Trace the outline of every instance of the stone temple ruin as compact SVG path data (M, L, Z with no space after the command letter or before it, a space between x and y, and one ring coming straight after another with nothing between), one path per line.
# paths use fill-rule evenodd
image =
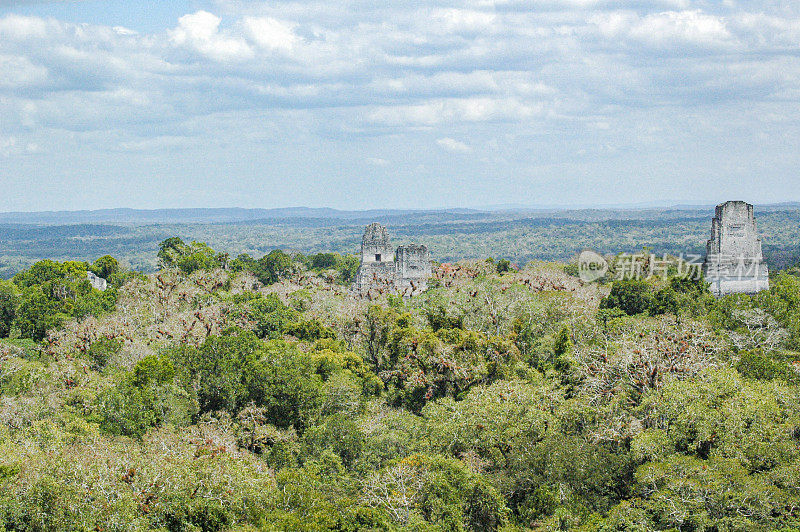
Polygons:
M391 247L387 229L379 223L373 223L366 227L361 246L361 263L354 282L354 288L362 294L369 295L376 293L390 293L411 296L427 290L427 281L431 274L431 264L427 246L412 244L400 246L394 251Z
M716 207L715 216L712 222L712 231L711 238L707 243L706 259L703 265L703 272L710 285L709 289L716 296L738 293L750 294L769 289L768 269L763 259L761 241L758 237L753 205L740 201L729 201Z
M90 270L87 274L87 279L90 283L92 287L101 291L105 291L107 288L107 283L106 279L100 278L92 272Z

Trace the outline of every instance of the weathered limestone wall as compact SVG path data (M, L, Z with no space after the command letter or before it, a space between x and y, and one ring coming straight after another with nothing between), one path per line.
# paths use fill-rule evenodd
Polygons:
M396 285L396 280L397 276L394 262L368 262L361 265L356 276L355 283L355 287L360 293L365 293L372 289L383 291L393 291Z
M729 201L716 207L715 216L712 222L712 231L711 238L707 243L706 259L704 265L704 273L707 281L711 284L710 289L713 294L719 296L736 293L755 293L769 288L768 269L763 260L761 241L758 237L753 206L742 201Z
M412 287L420 291L424 291L427 287L427 281L431 274L431 264L428 250L426 246L422 245L412 244L398 247L396 253L396 261L398 277L398 281L403 288Z
M104 292L107 288L107 283L106 279L101 278L97 276L92 272L87 272L87 278L92 286L92 287L97 289Z
M394 261L394 255L391 248L387 229L379 223L373 223L366 227L362 240L361 251L361 260L362 264L377 262L389 262Z

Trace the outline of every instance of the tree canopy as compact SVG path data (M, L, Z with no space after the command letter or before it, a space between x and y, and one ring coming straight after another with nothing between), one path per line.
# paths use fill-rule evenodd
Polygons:
M189 530L640 531L796 531L800 527L800 281L791 271L776 273L767 292L714 299L703 282L672 272L665 278L584 283L560 263L532 263L518 269L488 261L468 261L435 269L427 292L408 300L395 296L363 297L349 289L357 258L328 253L305 255L272 249L257 260L245 254L232 259L202 243L170 238L157 251L163 269L151 275L137 274L109 255L92 262L42 260L0 285L0 530ZM110 281L105 293L89 285L88 270Z

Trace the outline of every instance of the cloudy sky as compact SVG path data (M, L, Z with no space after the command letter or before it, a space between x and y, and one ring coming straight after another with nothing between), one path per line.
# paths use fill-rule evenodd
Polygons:
M469 207L498 204L573 205L677 201L709 203L738 198L757 203L800 200L800 3L796 0L460 0L148 1L138 0L25 2L0 0L0 211L108 208L324 206L353 209L384 207Z

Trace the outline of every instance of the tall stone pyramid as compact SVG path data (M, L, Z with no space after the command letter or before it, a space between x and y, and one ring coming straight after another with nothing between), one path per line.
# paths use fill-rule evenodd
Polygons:
M737 293L752 294L769 288L768 269L763 259L761 241L758 237L753 205L740 201L729 201L716 207L715 216L712 221L711 239L707 243L706 257L703 267L705 278L710 284L710 290L716 297Z

